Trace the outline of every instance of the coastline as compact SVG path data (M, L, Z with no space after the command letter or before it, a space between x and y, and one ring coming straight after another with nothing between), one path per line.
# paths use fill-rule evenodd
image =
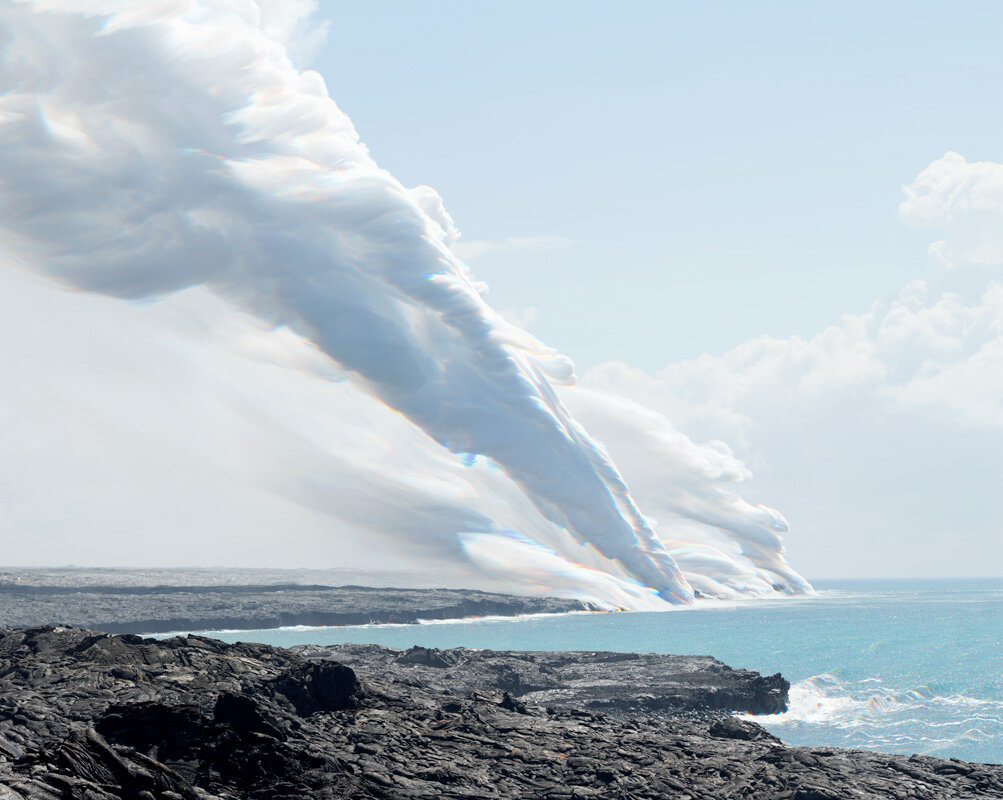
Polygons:
M121 586L74 581L61 585L0 583L0 627L31 627L55 622L115 634L163 634L192 631L230 631L417 623L592 611L599 610L584 601L560 598L524 596L465 589L311 585L307 584L151 585Z
M438 576L358 570L249 570L213 568L190 569L0 568L0 626L25 627L56 623L117 634L166 635L191 632L228 634L242 631L323 629L332 627L437 624L532 618L579 613L621 613L619 609L602 608L584 600L427 585ZM732 608L750 604L807 602L816 598L812 595L726 600L700 599L690 606L667 606L665 612ZM334 578L345 583L317 583Z
M672 609L702 614L625 614L570 610L526 612L526 598L453 589L397 588L390 586L330 588L316 584L317 580L364 578L339 571L218 570L21 570L17 575L0 567L0 607L25 609L24 597L43 598L31 622L68 624L93 629L97 613L132 632L148 634L150 610L156 603L173 612L155 638L164 639L191 631L227 642L255 642L294 649L303 645L342 645L365 642L392 647L467 648L473 650L574 651L597 647L626 652L712 654L728 663L769 673L781 672L793 685L791 711L757 721L786 742L805 747L858 748L891 754L920 754L999 764L1002 760L993 738L1000 725L999 704L975 682L984 679L976 664L993 661L978 638L965 640L966 661L929 660L929 649L902 637L903 626L862 627L854 621L859 599L864 599L869 620L902 619L901 591L886 592L883 583L834 591L825 588L811 598L698 602L695 606ZM340 612L363 613L367 624L274 626L280 621L273 612L302 610L306 604L340 602ZM971 588L961 583L952 592L918 596L911 613L923 615L934 597L947 618L965 613L970 628L976 618L954 602ZM182 624L206 619L206 614L249 607L258 615L244 622L261 628L221 626L210 630ZM457 598L506 600L504 615L484 614L484 606L462 608L472 615L456 618ZM370 612L381 601L385 612L403 603L418 611L405 622L385 621ZM817 649L810 632L837 622L840 645ZM932 690L925 685L926 675L953 675L956 683ZM886 658L856 658L874 642L885 643ZM437 606L441 618L426 619L420 609ZM909 652L910 659L897 666L890 656ZM181 606L201 612L199 617L178 615ZM397 574L367 577L396 584ZM85 609L91 616L69 619L73 609ZM974 609L984 618L988 607L976 602ZM923 632L921 619L906 628ZM0 625L12 626L13 620L0 618Z
M355 629L361 630L376 629L411 628L418 626L456 625L501 622L507 623L559 618L578 615L627 613L635 613L617 610L611 611L600 609L575 609L566 611L518 613L510 615L501 615L467 616L454 618L426 619L419 618L412 622L374 622L359 624L329 625L309 625L299 624L265 628L195 629L180 629L161 632L137 631L136 635L162 639L190 635L212 637L217 637L248 633L277 632L307 633L315 631Z
M272 798L551 798L558 800L587 797L797 800L835 800L848 797L983 800L1003 797L1003 766L829 748L790 747L735 711L769 711L788 698L784 679L731 668L709 657L567 652L541 653L382 648L374 646L280 648L254 644L232 644L197 636L151 639L50 627L0 631L0 793L7 800L76 800Z

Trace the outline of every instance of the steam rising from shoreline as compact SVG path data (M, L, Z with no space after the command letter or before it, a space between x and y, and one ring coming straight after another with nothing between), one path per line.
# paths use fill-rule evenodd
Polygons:
M332 102L319 75L294 69L283 41L296 24L268 24L259 4L172 1L150 4L37 0L0 9L5 45L0 79L0 224L7 258L89 292L131 299L163 298L192 287L208 287L234 308L214 313L264 321L261 337L286 337L291 343L280 359L307 359L314 347L352 376L329 410L388 419L387 408L403 416L362 442L345 426L324 454L325 465L338 460L338 481L324 482L324 468L297 473L297 499L351 521L524 582L533 570L543 590L550 582L613 605L639 607L692 601L694 586L707 595L811 591L785 561L779 536L787 527L777 512L749 507L693 465L692 457L728 461L727 452L656 432L662 423L641 408L612 407L578 389L554 390L575 380L572 363L490 309L469 271L450 249L459 235L434 189L407 189L372 161L349 120ZM656 479L666 480L663 504L653 484L647 514L668 511L677 521L656 533L606 449L564 408L569 401L589 425L626 413ZM372 466L363 458L367 448L383 445L414 453L412 464ZM479 499L450 498L450 485Z

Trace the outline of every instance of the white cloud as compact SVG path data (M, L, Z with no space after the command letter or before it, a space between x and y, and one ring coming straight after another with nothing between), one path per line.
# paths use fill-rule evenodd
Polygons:
M0 338L9 345L0 350L0 373L9 379L0 398L0 534L7 563L165 566L184 564L293 567L320 564L380 569L422 569L452 584L534 592L554 591L619 604L627 574L542 516L516 484L484 458L471 463L434 443L421 429L379 401L309 342L286 328L273 329L200 287L149 304L131 304L89 293L69 292L0 263ZM509 529L536 543L514 561ZM650 590L637 593L637 603L664 604ZM530 570L524 569L527 552L540 556Z
M959 153L949 152L920 173L912 184L904 189L908 197L900 206L900 213L904 220L915 226L942 230L946 235L945 239L934 242L930 247L931 254L947 267L955 268L967 265L998 266L1003 265L1003 174L1003 164L992 162L967 162Z
M81 554L114 540L140 553L147 536L165 553L178 552L171 532L188 526L192 548L226 530L233 547L285 543L290 529L334 542L329 550L347 558L409 558L414 550L463 572L478 564L517 586L526 579L614 602L656 603L648 591L629 592L632 578L685 601L690 585L712 594L771 592L774 585L803 588L780 546L787 520L756 497L777 503L815 549L800 549L815 571L916 571L922 553L933 554L936 573L1003 529L1000 511L1003 349L1000 345L1003 289L994 283L976 300L930 293L921 283L808 339L757 338L723 355L674 364L652 377L621 363L597 367L576 390L572 363L492 310L460 260L573 246L560 235L463 242L434 189L404 187L375 163L317 74L293 68L289 46L309 48L323 32L305 22L313 2L41 0L0 6L0 23L10 31L0 61L0 219L4 247L25 265L93 294L38 293L12 279L4 292L2 373L12 388L0 396L5 535L26 552L44 553L56 541ZM925 170L907 190L904 219L946 231L933 251L949 265L1003 263L1003 167L949 154ZM102 296L168 299L145 309Z
M760 337L739 346L721 356L706 356L670 365L652 376L623 363L607 363L588 372L583 383L627 394L651 407L669 410L671 416L691 427L725 432L730 440L747 443L755 421L750 415L754 409L786 406L793 402L828 403L843 395L867 395L887 413L923 408L955 423L1003 428L1003 392L998 392L1003 366L998 359L1003 312L1003 285L993 282L975 302L966 303L959 295L947 293L931 300L925 283L916 281L891 300L878 302L865 315L845 315L840 324L827 328L811 339ZM977 384L960 380L969 373L980 376Z
M459 241L452 245L452 250L459 258L469 261L475 260L487 254L509 254L521 251L546 251L570 247L579 244L575 240L560 236L538 235L540 236L510 237L499 241L481 240Z
M699 497L715 508L740 480L745 496L766 496L792 519L791 559L810 575L1000 574L1003 512L997 500L1003 477L1003 285L991 280L978 294L937 293L919 279L863 314L849 315L810 338L757 337L720 356L706 355L648 374L625 363L605 363L582 376L583 389L655 409L696 440L728 440L737 454L726 451L731 464L743 458L757 473L732 468L697 491L689 486L684 507L691 520L704 520ZM900 216L911 225L941 230L944 236L930 251L948 267L994 267L1003 264L1003 163L971 162L951 152L923 170L906 190ZM699 445L670 449L690 470L671 475L662 472L672 460L660 455L662 434L625 430L644 416L624 413L622 422L593 418L570 398L577 389L564 390L564 396L602 440L630 482L641 506L653 514L678 513L672 493L697 472ZM728 516L726 524L739 525L753 505L744 508ZM694 541L708 541L712 528L693 531Z
M759 337L724 354L673 364L653 375L621 363L603 364L582 376L583 387L630 398L666 415L693 437L729 440L758 473L745 493L764 493L793 519L793 561L810 574L979 573L1000 568L998 538L1003 527L996 491L985 487L1003 483L1003 464L995 454L1003 447L1003 284L992 283L971 302L951 293L932 296L923 282L913 282L892 300L879 302L866 314L850 315L810 339ZM633 474L634 456L622 457L618 434L607 439L600 425L594 428L630 481L643 507L652 508L648 487ZM989 547L997 558L994 566L975 554ZM946 539L953 538L956 548L945 552Z
M519 310L514 310L500 309L499 313L508 322L524 330L531 330L538 320L540 314L539 309L534 306L527 306Z
M313 61L327 41L332 23L330 20L318 20L315 15L318 8L318 0L255 0L260 14L259 24L263 33L283 45L290 58L297 67L304 67Z
M312 1L164 0L141 5L122 0L41 0L0 6L0 24L7 32L0 65L0 223L5 271L13 260L85 292L61 319L54 296L18 285L2 298L16 311L24 300L36 313L7 315L8 341L21 341L0 365L17 390L1 398L17 432L7 458L4 490L17 499L42 486L50 495L4 519L45 536L31 512L66 533L71 507L82 536L103 539L113 530L145 530L165 538L186 519L206 538L226 527L225 508L245 502L235 526L284 540L283 521L342 538L344 553L364 553L378 531L392 537L384 549L396 557L415 548L466 568L536 557L564 588L579 564L602 572L580 590L594 599L625 597L623 579L639 581L670 601L688 602L693 591L613 462L557 398L555 385L574 381L573 364L491 309L452 245L457 232L438 195L429 187L406 188L373 161L347 116L333 103L319 74L294 68L288 48L301 35ZM714 474L689 472L690 494L676 493L672 513L715 526L724 538L722 549L689 557L687 571L734 591L742 588L725 575L780 567L765 553L745 554L750 539L767 535L747 525L750 508L716 490ZM563 237L537 236L467 244L468 253L508 253L573 245ZM38 325L67 325L72 341L39 351L32 336ZM155 309L115 304L101 296L163 300ZM519 585L526 577L515 562L502 577ZM663 446L688 448L685 437L665 436ZM253 369L237 356L256 352ZM512 546L514 531L531 544ZM634 598L649 607L650 591ZM778 553L775 535L763 545Z
M577 386L562 388L561 397L579 420L603 443L619 466L645 514L651 515L659 534L693 586L708 596L770 595L778 586L795 593L811 589L786 561L781 536L789 528L782 514L767 506L750 504L737 494L738 485L751 476L747 468L721 440L698 445L677 429L665 416L616 393Z
M619 564L669 598L687 602L692 591L630 497L616 469L595 449L584 431L568 436L573 421L556 401L548 378L572 375L571 362L505 321L485 303L468 270L448 249L456 233L438 195L426 186L408 190L372 160L350 121L328 96L319 74L295 70L286 49L313 4L274 5L220 0L158 3L139 12L120 0L42 0L37 4L0 5L0 22L9 32L0 67L0 163L0 221L8 253L31 268L83 289L124 298L165 297L184 289L206 287L270 324L284 325L353 375L378 418L384 405L403 415L440 459L482 454L503 468L505 493L520 493L530 516L511 523L572 545L577 537ZM422 482L445 493L441 502L431 501L410 481L366 505L375 519L423 520L432 545L444 535L460 557L458 533L500 534L502 513L485 517L448 502L452 484L429 469ZM356 487L374 482L363 457L355 474L326 486L318 476L309 502L330 504L339 484ZM58 63L73 63L74 70L52 69Z

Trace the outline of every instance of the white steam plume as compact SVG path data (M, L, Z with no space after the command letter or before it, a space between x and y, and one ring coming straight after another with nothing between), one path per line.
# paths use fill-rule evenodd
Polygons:
M80 288L122 298L155 298L203 285L274 326L286 326L356 376L352 392L377 398L452 453L487 455L515 484L498 495L528 497L536 509L503 525L499 515L427 506L446 549L484 552L483 534L510 541L512 529L555 552L569 549L564 530L591 548L609 575L621 564L628 574L672 602L690 602L693 589L632 497L612 460L562 406L551 384L573 379L571 362L499 317L483 300L480 288L449 248L458 235L436 192L426 187L407 190L372 161L347 117L333 104L319 75L294 69L285 42L303 26L272 4L175 0L138 4L124 0L36 0L0 8L4 44L0 81L0 212L5 250L12 258ZM786 575L759 547L780 555L779 540L757 541L739 524L719 526L736 534L742 559ZM348 465L349 484L366 484L366 465ZM387 511L373 501L369 526L378 528ZM405 491L398 507L412 510L422 504ZM800 591L806 587L787 579L783 588Z
M785 518L774 509L746 502L729 487L752 476L724 442L715 441L699 446L676 429L666 417L615 393L571 386L562 392L562 398L576 417L607 445L613 458L623 467L624 475L640 505L655 518L663 540L693 587L703 594L716 597L769 594L777 590L789 593L810 593L811 586L787 564L780 534L789 530Z

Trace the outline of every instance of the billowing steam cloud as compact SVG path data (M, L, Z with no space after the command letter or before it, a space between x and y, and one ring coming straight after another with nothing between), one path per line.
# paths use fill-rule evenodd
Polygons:
M666 520L658 535L605 450L564 407L553 386L574 382L571 362L495 314L452 247L458 235L437 194L426 186L408 190L372 161L349 120L332 102L319 75L293 69L284 41L297 27L259 3L38 0L4 6L0 13L4 44L0 77L0 221L7 257L83 290L121 298L161 298L191 287L207 287L229 303L229 311L200 293L193 302L253 328L248 313L275 330L257 332L290 346L279 358L340 365L351 378L338 384L329 414L381 420L385 428L339 425L334 445L314 471L297 468L297 500L364 528L390 533L517 580L630 608L691 601L694 591L718 595L810 589L785 563L779 536L787 525L775 511L748 506L724 487L744 472L724 446L697 447L644 409L575 390L566 396L586 423L625 425L649 469L637 470L651 512ZM387 446L398 448L399 463L374 465L360 454Z

